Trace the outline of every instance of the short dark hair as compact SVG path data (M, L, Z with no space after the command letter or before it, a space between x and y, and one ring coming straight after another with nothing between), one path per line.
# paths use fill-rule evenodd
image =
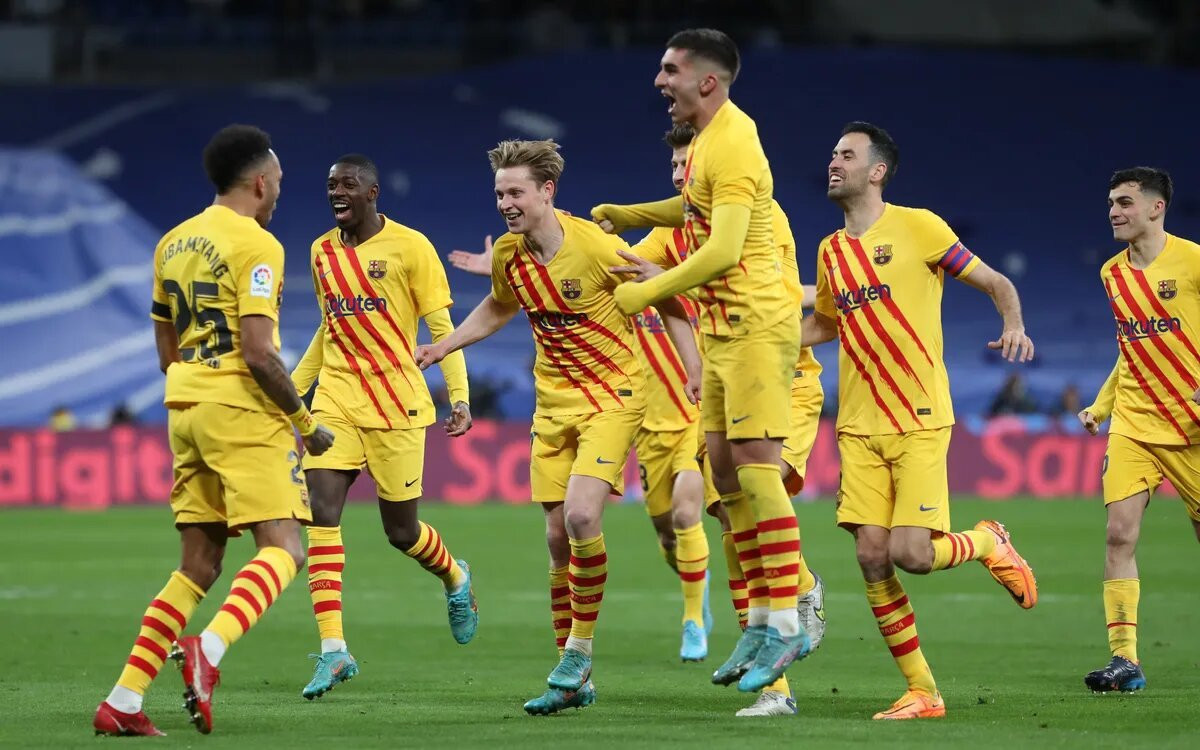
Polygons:
M685 123L681 123L674 126L666 132L663 139L665 143L673 149L677 149L685 147L691 143L695 136L695 131L692 125Z
M1115 171L1110 179L1109 188L1111 190L1119 185L1129 182L1137 182L1142 193L1153 193L1161 197L1169 207L1173 193L1173 182L1168 172L1164 170L1151 167L1139 166Z
M358 167L361 174L362 172L370 175L369 179L378 185L379 172L375 164L371 159L364 155L359 153L349 153L341 156L336 160L335 164L345 164Z
M686 50L692 55L705 59L716 64L729 73L731 82L735 80L740 70L740 56L736 43L722 31L709 28L687 29L676 33L667 41L667 47Z
M862 121L851 121L845 125L841 133L844 136L851 133L861 133L867 136L871 144L871 158L885 164L887 169L881 186L886 186L898 169L900 158L898 146L886 130L868 122Z
M218 194L226 194L237 182L248 168L267 158L271 148L271 137L264 131L252 125L234 124L220 129L211 139L203 151L203 163L206 174L216 189Z

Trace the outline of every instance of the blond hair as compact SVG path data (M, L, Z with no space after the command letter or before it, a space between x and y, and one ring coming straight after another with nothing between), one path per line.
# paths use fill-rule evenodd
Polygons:
M557 186L564 168L564 160L558 152L559 146L552 138L544 140L508 140L500 142L496 147L488 151L488 157L493 171L523 166L528 168L532 179L540 185L550 180Z

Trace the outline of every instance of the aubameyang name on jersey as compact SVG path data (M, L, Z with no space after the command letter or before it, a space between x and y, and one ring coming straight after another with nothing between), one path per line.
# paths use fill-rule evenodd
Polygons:
M205 237L192 236L185 239L181 238L167 246L163 253L161 261L163 265L177 255L188 252L199 253L208 264L214 278L220 278L228 271L228 267L217 250L213 242Z
M889 284L869 285L864 284L857 289L842 290L834 295L834 301L837 308L843 312L847 312L857 309L870 302L892 298L891 290Z
M529 317L543 330L556 330L569 328L577 326L589 320L587 312L565 313L550 311L533 310L528 313Z
M1182 321L1177 317L1168 318L1151 317L1144 319L1136 319L1131 317L1126 320L1116 320L1118 335L1127 340L1134 340L1157 336L1166 333L1182 330Z
M380 297L365 297L361 295L350 297L327 295L325 299L327 312L334 317L341 317L358 315L377 311L382 312L387 312L387 299Z

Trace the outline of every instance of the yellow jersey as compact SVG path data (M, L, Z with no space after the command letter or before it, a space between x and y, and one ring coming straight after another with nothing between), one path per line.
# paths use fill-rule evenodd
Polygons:
M945 273L963 279L980 263L942 219L930 211L886 204L883 214L860 238L849 237L843 229L822 240L819 250L816 311L837 321L840 342L837 432L864 436L902 433L944 427L954 423L947 371L943 359L941 304Z
M682 361L663 324L660 314L651 306L633 317L638 346L636 352L647 375L646 395L647 407L642 429L658 432L681 431L699 417L699 406L689 403L685 391L687 376ZM656 227L632 249L633 253L665 268L678 265L688 253L681 228ZM698 311L695 303L684 297L678 297L690 320L694 331L698 333Z
M276 322L272 341L279 350L278 315L283 285L284 249L277 239L250 217L242 216L226 206L213 205L167 232L155 248L151 318L173 324L178 335L181 361L170 365L167 369L164 405L177 408L197 403L217 403L254 411L282 413L255 382L243 359L240 317L259 314Z
M1120 356L1118 360L1116 390L1110 432L1148 443L1170 445L1200 445L1200 406L1191 401L1200 383L1200 245L1169 234L1164 249L1146 269L1138 270L1130 266L1128 248L1109 260L1102 268L1101 277L1113 310Z
M623 280L608 269L626 263L616 252L629 247L621 238L605 234L595 223L555 211L564 233L562 246L547 264L540 263L527 247L523 236L506 233L493 244L492 273L492 296L501 303L521 305L528 317L536 347L534 367L536 414L546 416L575 415L626 408L644 409L644 376L634 351L636 346L632 323L617 307L612 292Z
M794 306L797 316L801 316L804 291L796 257L796 244L790 228L790 223L786 215L777 201L772 201L772 221L774 241L780 257L784 285L789 299ZM810 347L801 347L796 367L796 377L819 379L822 368Z
M753 120L728 100L689 145L682 192L684 211L684 234L689 254L701 251L711 232L710 220L715 206L729 204L743 205L751 210L750 222L740 262L723 275L700 287L701 331L706 334L732 336L767 328L792 314L792 305L781 283L781 270L777 251L773 243L772 207L773 199L773 178Z
M338 411L357 427L400 429L423 427L435 422L435 410L424 376L413 359L419 319L453 304L444 268L432 244L422 233L382 216L382 231L357 246L345 246L336 227L315 240L311 248L311 269L319 306L322 310L324 334L321 370L312 409Z

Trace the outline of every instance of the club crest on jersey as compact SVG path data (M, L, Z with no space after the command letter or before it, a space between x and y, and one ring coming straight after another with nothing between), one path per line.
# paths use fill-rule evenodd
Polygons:
M370 260L368 266L367 273L370 278L378 280L385 277L387 269L387 265L386 261L380 260Z
M1177 294L1177 283L1175 279L1161 280L1158 285L1158 296L1164 300L1170 300L1175 298Z
M561 282L561 290L564 297L569 300L577 300L582 294L581 279L563 279Z
M891 243L874 247L873 262L877 265L885 265L890 262L893 256Z

